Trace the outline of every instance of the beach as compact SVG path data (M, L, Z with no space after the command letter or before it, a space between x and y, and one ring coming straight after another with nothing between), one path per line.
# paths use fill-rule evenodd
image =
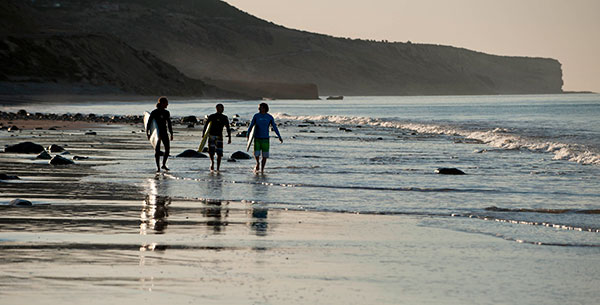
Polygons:
M17 125L19 131L0 130L1 144L8 145L29 141L45 146L60 145L70 153L63 157L83 156L71 165L53 166L31 154L0 153L0 172L20 179L0 180L0 271L1 277L0 304L128 304L132 302L186 304L190 303L229 304L590 304L600 297L597 287L600 262L594 185L597 172L593 166L554 160L536 152L472 153L487 146L481 143L457 143L454 137L417 133L402 129L390 135L390 127L316 121L303 118L286 120L287 115L277 114L286 144L273 146L275 154L265 175L252 174L253 160L224 161L222 173L209 173L209 159L169 158L170 172L155 174L153 151L137 118L121 123L53 120L2 120L3 125ZM423 165L405 165L397 170L375 155L364 156L371 163L364 165L338 150L357 149L367 143L375 148L373 154L396 145L414 157L425 145L458 158L431 157L438 163L477 157L478 167L464 165L475 161L455 162L471 175L462 179L437 175ZM548 177L529 173L525 175L563 186L551 198L569 198L569 205L562 200L548 201L541 192L524 192L529 186L495 196L491 182L510 187L511 177L492 176L490 182L479 188L470 184L486 179L476 173L498 158L522 160L515 174L532 165L552 170ZM203 127L176 123L172 155L196 146ZM323 152L299 149L324 138L337 143ZM579 198L562 177L578 168ZM376 168L378 175L363 185L360 181L361 165ZM244 150L245 141L234 137L234 144L225 148L227 157L236 150ZM573 214L544 214L541 209L571 208ZM12 206L8 203L17 197L31 202L32 206ZM487 196L483 207L511 208L509 212L474 207ZM332 180L333 174L327 164L347 169ZM540 218L566 227L562 228L542 225ZM518 212L516 208L537 208L536 213ZM417 181L410 188L401 185L409 180ZM336 157L320 162L319 156L332 155ZM241 106L226 104L226 111ZM560 165L563 176L553 174ZM550 161L551 168L539 165ZM399 177L392 183L384 179Z

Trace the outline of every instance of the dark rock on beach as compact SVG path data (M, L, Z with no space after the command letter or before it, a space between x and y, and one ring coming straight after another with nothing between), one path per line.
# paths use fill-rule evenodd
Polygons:
M237 134L236 133L236 137L247 137L247 131L242 131Z
M71 160L69 160L59 155L55 155L49 162L49 164L54 165L70 165L75 163Z
M197 118L194 116L186 116L181 119L183 123L188 123L197 124L198 122Z
M246 153L241 151L234 152L231 156L232 159L251 159L251 157L250 155Z
M86 132L85 135L97 135L97 133L92 131L88 131L90 132Z
M10 153L39 153L43 151L44 151L44 147L38 144L36 144L32 142L23 142L21 143L5 147L5 152Z
M48 151L53 153L62 152L66 150L62 147L58 145L54 144L53 144L48 147Z
M85 160L89 159L89 157L81 156L76 156L78 155L72 157L73 160Z
M439 168L434 171L438 174L447 175L464 175L466 174L462 171L456 168Z
M207 158L207 156L194 150L188 149L177 155L175 156L178 158Z
M40 153L36 158L37 159L50 160L52 158L50 154L46 151L44 151Z
M19 180L21 179L17 176L8 175L3 173L0 173L0 180Z
M232 158L228 158L227 161L228 162L237 162L237 160Z
M10 200L9 205L14 206L31 206L33 205L30 201L22 199L15 199L11 201Z

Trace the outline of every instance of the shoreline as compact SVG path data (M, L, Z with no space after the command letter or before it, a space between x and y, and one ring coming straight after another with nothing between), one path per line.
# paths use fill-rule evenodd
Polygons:
M106 164L121 167L135 161L138 156L151 157L151 149L137 124L115 124L109 128L104 125L97 126L98 135L86 136L83 130L71 124L72 132L48 130L18 133L0 132L2 142L11 144L31 140L46 145L54 143L64 146L72 153L91 157L72 166L53 166L35 160L35 155L0 153L0 173L19 176L19 180L0 181L0 273L5 280L0 291L0 304L28 304L34 299L43 304L64 304L65 297L74 303L105 304L127 304L134 302L181 304L190 303L229 304L252 303L285 304L410 304L429 303L433 304L564 303L587 303L600 297L597 275L600 270L598 248L555 247L525 244L497 237L438 227L435 223L447 221L447 217L408 215L382 215L276 209L260 203L188 199L171 196L179 181L153 172L151 167L129 175L137 177L133 185L119 183L120 172L112 172ZM33 206L11 207L7 202L18 197L31 201ZM219 175L200 173L212 184L220 184ZM144 154L128 155L132 150Z

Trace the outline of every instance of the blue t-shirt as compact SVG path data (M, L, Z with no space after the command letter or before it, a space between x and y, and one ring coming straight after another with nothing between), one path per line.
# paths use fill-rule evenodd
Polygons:
M256 129L254 133L254 137L258 139L269 139L269 125L271 125L279 138L281 138L281 136L275 122L273 117L269 113L262 114L257 112L254 116L248 129L249 134L253 126L256 126Z

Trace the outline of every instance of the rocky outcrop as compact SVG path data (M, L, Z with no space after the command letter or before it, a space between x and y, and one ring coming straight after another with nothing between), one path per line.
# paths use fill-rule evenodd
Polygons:
M455 168L439 168L434 171L438 174L445 175L465 175L465 174L462 170Z
M36 154L44 151L44 147L38 144L31 142L23 142L13 145L7 146L4 151L8 153L19 153L32 154Z
M8 175L4 173L0 173L0 180L19 180L21 179L17 176L12 175Z
M53 144L48 147L48 151L54 153L60 152L64 152L65 150L64 148L58 145L54 144Z
M248 154L244 152L240 151L237 151L233 153L230 158L233 159L251 159L251 156Z
M37 159L48 160L52 159L52 156L46 151L44 151L40 153L36 158Z
M12 206L31 206L33 205L32 202L28 201L29 200L19 199L18 198L9 202L9 205Z
M208 158L207 156L195 150L188 149L177 155L175 156L178 158Z
M49 162L49 164L54 165L70 165L76 163L71 160L65 158L59 155L55 155Z

